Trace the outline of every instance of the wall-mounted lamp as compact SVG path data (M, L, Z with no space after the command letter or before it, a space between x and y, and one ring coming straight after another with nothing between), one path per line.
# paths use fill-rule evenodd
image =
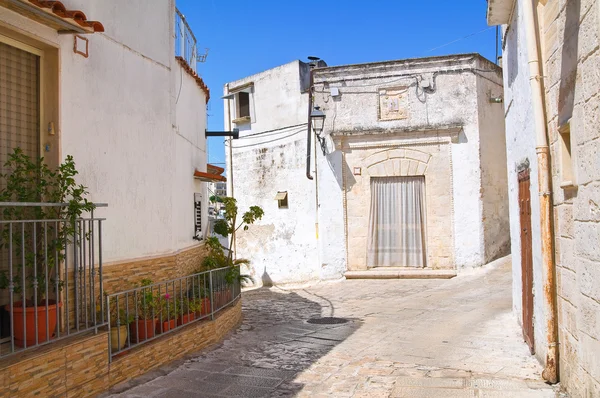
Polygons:
M315 106L311 112L310 116L312 128L318 139L324 156L326 155L326 151L325 138L328 134L323 134L324 123L326 115L321 111L319 106Z

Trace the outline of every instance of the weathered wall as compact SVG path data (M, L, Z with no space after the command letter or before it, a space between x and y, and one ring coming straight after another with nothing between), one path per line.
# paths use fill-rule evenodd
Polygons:
M231 173L229 152L226 147L229 184L233 184L233 190L229 186L227 191L237 199L240 212L246 211L250 206L257 205L263 208L265 216L246 231L238 231L236 244L237 258L246 258L251 261L249 271L257 285L276 283L299 283L319 278L317 243L315 237L315 199L314 183L305 177L306 146L307 94L302 93L301 77L307 65L295 61L276 68L227 84L231 89L253 81L254 87L251 95L252 123L237 126L241 129L240 139L233 141L233 173ZM279 208L275 197L278 191L286 191L288 195L288 208ZM225 115L225 127L230 125L228 108L230 101L226 100Z
M510 234L508 200L508 192L504 112L502 104L492 102L490 98L503 98L503 89L502 72L488 60L478 59L478 69L482 71L477 77L479 132L481 143L480 148L481 170L481 188L484 247L484 258L486 263L510 253Z
M54 30L0 7L0 31L57 56L56 63L57 95L56 111L45 112L43 127L49 121L54 122L57 134L51 138L42 127L42 144L51 144L48 152L42 154L50 159L63 159L67 155L73 155L79 171L78 181L87 186L93 201L108 203L110 207L96 211L96 216L108 218L103 226L104 260L110 262L163 254L168 255L195 244L192 239L194 228L193 192L205 193L205 185L192 179L194 169L204 170L206 161L204 131L206 123L206 95L175 60L173 46L174 0L135 1L127 2L73 0L68 7L80 8L91 18L102 22L107 32L89 35L89 59L73 53L73 35L59 35ZM50 120L48 114L56 115Z
M365 143L393 135L399 140L395 144L398 149L411 141L430 141L445 135L447 142L455 140L450 149L441 151L448 154L442 163L451 170L450 187L442 196L452 191L451 198L444 206L444 211L437 207L440 225L444 225L444 218L448 219L453 233L436 242L431 241L431 247L439 250L437 266L444 268L450 263L459 268L485 264L485 245L482 217L480 149L480 119L478 115L478 77L472 72L461 70L479 67L477 54L453 56L328 68L317 71L315 78L316 88L316 103L322 107L327 115L325 128L337 141L362 135L360 139ZM333 181L342 182L344 174L352 180L353 167L361 165L352 157L361 156L352 150L341 162L330 162L337 152L330 141L328 146L330 154L324 156L317 151L319 178L323 183L319 182L319 215L320 225L324 224L322 217L331 219L330 212L348 200L353 201L352 186L346 186L346 200L343 189L339 193ZM349 205L344 216L348 226L348 230L334 229L320 232L320 238L334 242L323 251L322 256L329 250L339 253L346 242L338 238L343 231L348 235L348 260L363 248L351 240L359 238L350 232L353 214ZM378 100L383 90L401 89L405 92L402 100L405 114L391 120L380 120L381 105ZM363 210L358 210L363 219L368 217L368 199L362 198ZM336 97L330 97L330 87L337 87L341 94ZM429 89L417 88L416 82L429 81ZM493 72L498 75L498 69L491 65ZM449 247L453 248L450 255L445 250Z
M599 125L597 120L600 88L598 60L600 56L600 1L568 1L550 0L537 7L544 81L546 118L551 154L556 269L560 359L559 368L561 384L573 397L600 396L600 368L597 359L600 354L599 336L600 294L597 288L600 277L600 254L598 243L600 239L598 208L600 166L598 152ZM546 336L539 238L539 205L537 187L537 165L535 159L535 137L531 115L531 93L528 80L526 40L522 13L523 1L519 1L507 31L504 58L506 118L510 196L511 228L513 256L514 309L521 317L521 279L517 189L517 179L513 166L526 157L531 162L532 230L534 241L534 262L535 326L536 356L544 362L547 341ZM570 144L570 158L563 148L565 143ZM568 131L570 126L570 133L562 138L559 130ZM567 178L569 167L573 170L572 176Z
M555 255L558 290L561 383L573 397L600 396L600 292L598 288L600 280L600 154L599 147L600 127L598 116L600 112L600 1L565 1L551 0L538 8L543 49L547 119L551 149L556 251ZM559 131L570 120L571 160L562 152ZM573 186L568 185L563 175L567 166L573 167Z
M513 267L513 310L522 325L522 293L521 244L520 240L521 229L518 197L519 193L518 178L518 169L530 167L532 257L533 261L534 325L534 337L536 345L536 357L541 361L545 360L546 352L546 321L542 281L540 210L536 146L531 99L532 94L529 83L528 56L525 39L525 31L520 3L515 10L510 28L506 32L504 40L503 67L505 94L504 99L505 115L510 225L511 246Z

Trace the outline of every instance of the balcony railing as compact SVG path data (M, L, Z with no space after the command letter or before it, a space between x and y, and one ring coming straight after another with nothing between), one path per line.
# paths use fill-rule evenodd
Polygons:
M227 267L202 272L158 283L143 282L142 286L129 290L108 295L106 304L109 329L109 355L110 359L142 344L155 340L165 334L173 332L185 326L186 324L214 318L215 314L239 298L241 291L237 268Z
M183 58L195 73L197 70L197 62L204 62L206 58L206 53L201 55L199 53L196 38L182 13L177 8L175 11L175 56L179 56Z
M0 358L77 334L93 330L106 324L102 288L102 228L103 218L95 218L92 211L88 217L53 219L0 219ZM68 207L69 203L23 203L1 202L0 207L4 218L16 213L10 209L22 208L21 214L36 214L36 209ZM106 204L96 204L96 207L106 207Z

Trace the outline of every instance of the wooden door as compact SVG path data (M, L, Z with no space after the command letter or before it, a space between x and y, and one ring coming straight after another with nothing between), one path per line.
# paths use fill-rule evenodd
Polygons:
M534 307L533 304L533 275L531 227L530 182L529 169L519 173L518 181L519 185L520 229L522 279L522 298L523 332L524 338L529 347L532 354L534 353L534 339L533 316Z

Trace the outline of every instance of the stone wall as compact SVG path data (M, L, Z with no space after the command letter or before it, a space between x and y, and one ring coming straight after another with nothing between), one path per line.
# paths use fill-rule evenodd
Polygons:
M108 332L103 332L75 337L42 347L23 354L2 360L0 367L0 396L13 397L19 396L66 397L90 397L95 396L124 381L129 380L195 351L200 350L223 339L226 334L238 326L242 318L240 299L236 303L217 314L214 321L200 321L192 323L177 331L135 348L122 357L118 357L109 362L108 353Z
M560 357L560 371L561 383L573 397L600 396L600 287L600 125L600 1L568 1L551 0L538 8L543 50L547 120L551 149L556 251L555 255L558 290ZM565 149L566 142L570 147L570 155Z
M191 274L200 268L203 259L207 253L207 247L202 243L196 245L169 255L150 257L131 261L106 264L103 268L103 283L105 292L110 294L129 289L139 286L142 279L150 279L155 282L164 281Z
M377 141L371 137L367 139L356 137L351 140L345 140L342 150L349 170L360 168L360 173L345 173L345 180L348 247L348 270L365 270L369 265L366 260L367 251L369 212L371 199L370 184L371 177L418 176L425 176L427 221L426 225L427 237L426 247L428 268L443 269L454 269L453 252L454 252L452 203L453 199L451 151L451 137L445 137L438 140L439 132L431 133L436 139L427 139L425 131L425 137L418 134L412 136L404 134L392 136L390 140Z

